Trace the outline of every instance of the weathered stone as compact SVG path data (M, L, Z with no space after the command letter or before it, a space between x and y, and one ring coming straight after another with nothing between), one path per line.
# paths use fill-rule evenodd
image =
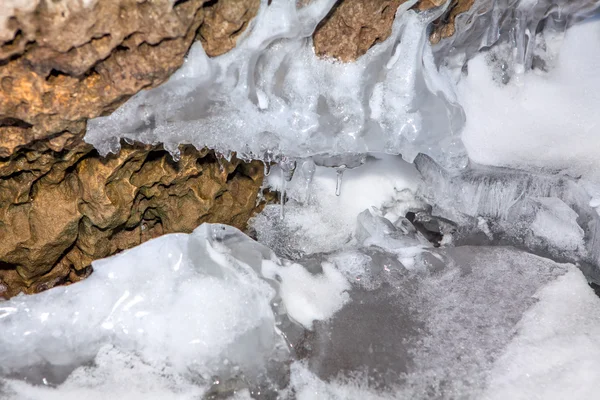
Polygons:
M207 54L212 57L220 55L235 47L236 41L240 34L243 32L257 12L260 4L260 0L239 0L235 1L218 1L214 4L205 8L204 15L204 22L200 25L199 37Z
M313 35L314 45L316 54L323 57L332 57L345 62L353 61L362 55L375 44L384 40L391 34L391 27L397 8L406 0L345 0L338 3L325 19L320 23Z
M431 43L437 43L442 39L454 35L455 31L455 20L457 16L469 10L474 4L475 0L453 0L445 14L434 24L435 27L430 36Z
M82 141L87 119L110 113L133 94L161 83L180 67L193 41L199 37L210 55L222 54L234 47L237 39L257 12L259 0L187 0L183 1L161 0L70 0L54 1L32 0L27 2L10 2L0 8L0 296L9 297L21 291L30 293L82 279L90 273L89 263L165 233L189 232L202 222L224 222L243 228L256 206L256 195L262 183L262 167L237 161L219 163L212 153L187 148L179 162L173 162L165 152L156 148L124 146L120 154L104 159Z
M350 62L365 54L369 48L389 37L396 11L407 0L340 0L325 19L318 26L313 35L314 46L316 54L322 57L330 57L345 62ZM475 0L454 0L449 9L442 18L437 21L435 29L431 37L431 41L437 41L454 33L454 20L457 15L468 10ZM443 5L444 0L422 0L414 7L420 10L425 10Z
M108 256L165 233L176 232L190 232L202 222L216 222L227 223L243 229L251 214L256 211L256 199L263 179L263 167L259 161L247 164L235 159L230 162L217 160L212 152L185 148L179 161L175 163L166 151L157 148L124 146L118 155L102 159L86 144L75 149L57 154L51 150L44 152L21 150L9 160L0 161L0 170L7 176L18 168L18 177L0 180L0 235L0 285L5 297L22 291L31 293L80 278L86 274L91 261Z
M86 8L77 0L51 2L32 0L24 9L14 10L3 30L0 26L0 157L7 157L17 148L35 141L67 133L78 135L85 130L86 120L112 111L132 95L143 89L159 85L182 64L185 55L199 32L208 53L212 55L222 54L235 46L236 39L245 28L258 9L258 0L223 0L203 6L206 0L170 1L108 0L94 1ZM66 143L65 138L52 142L58 152Z

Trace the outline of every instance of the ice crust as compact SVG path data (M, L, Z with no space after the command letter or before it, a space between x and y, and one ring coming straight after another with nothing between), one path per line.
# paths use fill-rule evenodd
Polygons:
M88 379L94 380L96 391L105 386L134 395L151 393L155 386L167 391L191 388L193 393L206 391L215 375L227 380L235 373L242 373L246 379L255 379L266 371L268 361L277 360L282 362L290 355L287 346L276 325L284 322L283 315L310 328L314 319L327 319L347 301L348 282L337 269L324 265L323 274L314 276L298 265L281 260L268 249L229 226L204 224L190 234L165 235L126 252L94 263L95 273L82 284L59 288L34 296L19 296L0 304L0 376L28 376L32 383L58 384L74 368L93 361L93 366L78 368L60 388L75 396ZM110 369L122 365L140 369L138 379L150 379L165 369L166 377L147 388L141 386L123 387L123 379ZM21 383L13 382L8 386L18 388Z
M464 121L462 110L455 103L455 95L446 82L439 76L427 38L427 27L443 10L420 13L406 10L416 2L412 0L400 6L390 37L356 62L347 64L315 57L310 36L316 25L329 11L335 1L317 0L297 10L295 1L275 0L268 6L265 0L250 27L235 49L220 57L208 58L199 42L193 46L183 67L159 88L139 93L111 115L91 120L85 138L103 154L119 151L121 138L146 143L162 143L177 158L179 143L190 143L199 148L208 147L225 154L235 151L241 157L268 161L319 156L354 155L371 151L401 154L410 161L419 152L424 152L443 160L464 159L464 151L457 137Z
M589 310L600 305L578 269L508 247L465 246L435 249L402 215L423 206L415 196L419 181L414 169L396 156L369 157L361 169L347 171L341 196L335 195L336 173L330 168L316 167L312 189L298 172L287 185L291 197L282 223L278 212L261 214L252 225L258 236L275 243L268 233L279 220L280 249L289 249L297 257L290 262L229 226L204 224L191 234L165 235L121 254L95 263L95 273L84 282L0 303L0 397L8 399L61 399L121 397L130 398L273 398L291 399L478 398L507 389L503 370L527 372L518 357L541 328L535 315L556 306L565 292L579 293L561 309L576 312L567 319L546 319L544 352L552 352L558 340L565 355L555 358L556 371L582 371L567 363L571 356L569 338L581 349L589 344L592 352L600 351L597 341L584 339L600 328L600 321L587 318ZM329 212L329 225L298 243L288 232L297 229L307 233L315 223L314 216ZM553 378L543 373L547 353L533 359L542 383ZM328 238L340 226L350 235L345 244ZM596 381L578 379L583 395ZM286 181L274 170L270 180L275 187ZM404 170L402 175L381 172ZM531 393L525 382L521 393ZM591 356L585 365L594 366ZM357 211L364 204L371 209Z

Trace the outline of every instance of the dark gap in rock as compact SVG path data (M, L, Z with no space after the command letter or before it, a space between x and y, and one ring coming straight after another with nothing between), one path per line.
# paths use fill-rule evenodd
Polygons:
M18 29L15 34L14 38L8 41L4 42L4 44L2 47L10 49L11 46L16 46L21 40L23 36L22 30L20 29Z
M197 166L202 167L206 166L207 165L212 165L218 162L218 161L214 153L214 152L211 151L203 157L198 158L196 161Z
M424 237L436 247L440 247L440 243L443 238L443 235L435 219L431 219L430 221L424 221L417 217L416 212L408 211L405 216L413 225L417 231L421 233Z
M217 4L218 2L218 0L210 0L206 2L201 6L204 8L208 8L213 6Z
M26 122L20 119L9 117L5 117L7 118L1 118L0 121L0 128L5 127L13 127L25 129L28 129L33 127L33 125Z
M50 72L46 78L46 81L51 82L52 82L56 79L61 76L69 76L69 75L61 71L54 68L52 68Z
M240 27L234 31L232 33L230 36L233 37L237 35L241 32L246 28L247 23L245 20Z
M12 270L16 269L17 265L2 261L0 261L0 270Z
M246 174L244 174L243 166L240 162L232 172L228 174L227 178L227 182L229 182L236 178L236 176L246 176Z

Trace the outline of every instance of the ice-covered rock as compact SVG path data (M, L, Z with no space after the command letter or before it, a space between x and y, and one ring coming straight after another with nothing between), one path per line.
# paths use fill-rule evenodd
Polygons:
M399 7L390 37L354 63L344 64L315 57L310 37L319 21L325 16L334 3L330 0L315 1L298 9L292 0L264 1L246 36L240 40L237 47L225 55L209 59L199 43L192 48L184 66L166 83L155 90L141 92L111 115L90 121L85 139L103 154L118 151L120 138L148 143L162 142L176 157L178 144L185 143L217 150L225 154L234 151L241 157L271 161L282 157L299 158L322 155L333 156L377 151L403 155L409 161L421 151L430 154L442 162L464 163L464 150L456 139L465 119L451 88L438 73L427 37L428 25L442 12L443 8L418 13L409 9L416 1L407 1Z

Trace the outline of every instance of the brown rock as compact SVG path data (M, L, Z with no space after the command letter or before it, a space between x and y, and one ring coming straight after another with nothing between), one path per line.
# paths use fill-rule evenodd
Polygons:
M318 26L313 35L315 53L322 57L331 57L344 62L350 62L365 54L372 46L387 39L391 33L392 24L397 10L406 0L340 0L325 19ZM432 34L431 40L435 41L454 34L454 20L457 15L468 10L475 0L454 0L449 9L437 23L436 28ZM420 10L425 10L442 5L445 0L421 0L415 7Z
M200 27L199 33L199 37L207 54L212 57L220 55L235 47L236 41L239 36L245 29L251 20L256 14L260 4L260 0L239 0L235 1L218 1L214 4L205 8L204 15L204 20Z
M313 35L314 46L316 54L322 57L332 57L345 62L353 61L362 55L375 44L385 40L391 33L391 28L397 8L406 0L344 0L337 3L329 14L318 26Z
M14 10L3 30L0 26L0 157L6 157L20 146L66 132L77 135L84 131L86 120L112 111L132 95L143 89L159 85L182 64L184 57L199 31L204 45L210 55L222 54L235 46L236 39L245 28L258 9L258 0L221 0L203 7L205 0L170 1L109 0L93 1L90 7L82 7L80 0L69 0L58 2L32 0L24 10ZM54 147L57 152L65 144L55 140Z
M0 255L0 295L10 296L22 291L30 293L79 279L89 273L89 266L92 261L134 246L165 233L178 232L190 232L203 222L227 223L242 229L256 208L256 199L263 179L263 167L259 161L247 164L234 159L230 162L217 160L212 152L185 147L179 162L174 162L166 151L154 147L124 146L118 155L103 159L87 145L82 144L74 149L57 153L52 150L38 151L20 150L9 160L0 162L0 170L5 178L0 181ZM12 176L11 171L17 171L18 177Z
M222 162L223 168L211 152L186 148L180 161L175 163L159 148L125 146L119 155L103 159L81 140L88 119L109 113L138 91L160 84L179 67L194 40L199 36L210 55L219 55L231 49L258 9L259 0L88 0L30 0L18 6L0 7L0 296L9 297L21 291L30 293L82 279L89 274L91 262L165 233L190 231L203 222L224 222L243 228L256 206L256 197L262 182L262 168L256 163Z
M429 38L433 44L437 43L442 39L452 36L455 32L455 20L457 16L469 10L473 5L475 0L453 0L445 14L435 23L435 27Z

